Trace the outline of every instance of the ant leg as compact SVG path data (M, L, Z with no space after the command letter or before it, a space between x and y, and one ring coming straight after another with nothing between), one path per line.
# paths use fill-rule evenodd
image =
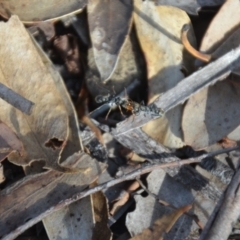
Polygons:
M112 109L111 106L105 118L106 121Z
M121 106L119 105L118 107L120 111L122 116L125 117L125 115L123 114Z

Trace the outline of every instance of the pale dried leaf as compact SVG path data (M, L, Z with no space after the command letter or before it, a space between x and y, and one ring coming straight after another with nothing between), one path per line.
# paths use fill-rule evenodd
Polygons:
M122 195L121 193L120 199L117 200L113 205L110 212L110 215L114 215L118 210L121 207L129 200L130 194L136 190L140 186L138 182L136 181L134 181L125 191L124 190Z
M222 56L227 53L233 49L237 48L239 46L240 38L240 28L239 28L231 34L232 35L228 34L226 35L229 37L225 37L226 40L219 46L218 47L212 54L212 58L215 59L216 59ZM240 75L240 68L238 65L238 67L234 69L233 73L238 75L239 77ZM239 8L240 10L240 7ZM240 23L240 20L239 21Z
M103 193L102 192L98 192L91 195L93 204L94 215L95 225L93 231L93 235L92 240L96 240L101 239L107 240L112 238L112 234L111 231L108 226L109 209L108 208L107 200Z
M185 188L184 186L167 175L164 170L155 170L148 175L147 182L148 190L152 193L156 194L161 200L165 201L174 206L178 208L192 203L194 198L190 190ZM156 220L169 213L173 211L170 208L159 204L157 200L153 197L149 195L145 197L137 195L135 196L136 204L136 208L134 211L127 214L126 225L131 235L134 236L140 233L145 229L151 227ZM168 239L174 239L177 235L178 239L184 239L184 237L188 236L191 226L191 219L182 215L181 220L177 222L173 230L168 233Z
M29 219L33 219L40 214L44 212L51 207L54 206L62 200L69 198L74 194L81 192L84 189L99 176L105 167L105 165L97 162L84 153L77 153L65 160L66 164L76 167L89 167L89 170L85 173L65 174L51 170L47 172L28 176L19 182L5 189L0 192L1 203L4 208L0 208L0 213L1 217L0 222L0 229L1 237L8 234L15 229L24 224Z
M232 133L239 136L240 112L238 108L240 92L238 84L232 84L231 80L235 81L230 75L224 82L220 82L215 85L196 94L188 100L184 110L182 123L182 127L184 134L184 141L189 145L196 149L202 149L218 141ZM239 47L239 28L235 30L239 25L240 21L239 11L240 9L240 1L230 0L225 3L211 23L203 39L200 50L203 51L212 52L212 59L217 59L233 49ZM233 73L240 74L240 69L238 66ZM234 140L239 140L239 137L234 137ZM231 12L231 18L229 18L229 12Z
M111 77L111 81L108 81L105 85L101 81L99 75L94 58L93 49L89 49L88 56L88 63L89 69L86 75L86 80L88 88L94 98L98 95L114 94L114 92L117 94L121 92L132 82L136 79L140 81L143 79L143 67L138 60L141 56L139 55L138 48L136 48L137 43L130 38L131 37L127 35L126 40L120 53L116 68L112 76ZM112 90L114 85L114 91Z
M4 170L3 166L0 162L0 184L5 181Z
M48 235L49 239L92 239L94 223L92 205L91 200L91 196L88 196L58 211L43 219L44 226Z
M131 26L133 5L131 0L90 0L88 4L88 17L90 32L91 39L93 46L95 61L101 77L101 81L106 81L110 78L114 71L118 60L118 56L128 34L129 30Z
M184 140L186 144L191 146L196 149L201 149L206 147L220 140L226 136L238 127L240 123L240 112L239 108L240 100L240 88L236 87L231 83L227 81L223 81L216 84L215 85L201 91L190 98L185 107L182 122L182 127L184 134Z
M167 215L165 215L159 219L156 220L151 228L143 230L144 231L140 234L135 236L136 237L130 238L133 240L144 240L148 239L155 240L159 240L163 239L165 233L169 232L175 223L179 218L184 213L191 209L192 206L191 205L187 205L178 209Z
M147 64L149 84L149 103L154 101L160 94L172 88L184 78L184 74L181 70L183 65L189 70L191 71L190 57L183 53L184 48L180 40L180 34L183 24L190 24L190 20L186 13L179 9L168 6L160 6L156 7L153 2L147 1L135 0L134 19L138 36ZM181 127L182 106L178 106L167 112L165 116L156 120L150 122L142 128L143 130L156 140L169 147L176 148L183 146ZM191 30L190 35L190 39L194 46L193 33Z
M53 168L60 171L76 171L62 167L57 163L64 161L67 157L81 149L80 140L77 132L78 126L76 115L72 104L63 82L59 74L53 70L52 66L47 58L33 42L20 21L15 15L6 23L1 23L0 26L1 37L0 42L1 46L0 51L2 61L0 63L1 67L0 76L2 82L26 98L35 103L31 116L26 116L2 100L0 99L2 110L0 114L1 120L7 123L10 128L15 132L22 142L25 150L21 157L14 154L9 155L9 160L18 165L26 165L35 160L44 160L46 163L45 167L49 168ZM69 148L73 149L69 152Z
M185 11L190 14L197 15L199 10L201 10L202 7L210 7L219 6L223 4L224 2L224 0L186 0L182 1L170 0L158 0L155 2L159 5L168 5L172 6L177 7Z
M44 225L50 238L58 236L58 232L61 231L60 237L61 236L66 239L72 239L77 236L77 238L90 239L93 233L92 229L94 221L93 217L93 213L91 197L87 197L83 201L79 201L63 209L61 209L55 213L44 219ZM68 156L70 156L80 149L80 143L79 128L76 119L77 119L76 114L71 102L68 97L66 97L66 91L64 85L58 84L58 89L63 97L64 96L63 100L69 112L69 134L67 144L63 150L62 155L60 161L64 161ZM50 61L44 53L39 48L39 53L45 63L48 63L48 67L54 79L59 77L55 73L51 70L52 66ZM75 48L74 50L74 54L76 58L72 60L79 65L79 58L76 47L76 44L73 44ZM75 212L75 217L70 213ZM80 220L77 216L82 216ZM71 65L75 67L75 64ZM81 69L76 67L75 69ZM60 224L55 224L58 222ZM58 227L62 226L62 228Z
M208 28L203 39L200 47L200 51L211 53L216 50L217 47L225 40L227 36L233 32L237 28L240 23L240 14L239 16L240 8L240 2L237 0L227 0L223 5L216 16L214 18Z
M10 153L14 151L21 155L23 151L23 146L20 140L10 128L2 122L0 120L0 162L6 158Z
M18 15L21 20L22 21L27 23L43 21L51 19L55 19L60 18L66 15L74 12L75 13L81 11L83 7L87 4L87 0L67 0L69 1L61 0L40 0L42 1L34 0L23 0L19 1L9 0L0 0L1 9L0 7L0 13L3 17L8 18L12 15Z

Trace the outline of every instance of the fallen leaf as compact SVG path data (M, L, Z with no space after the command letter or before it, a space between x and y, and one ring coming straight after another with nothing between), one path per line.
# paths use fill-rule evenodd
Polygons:
M92 198L94 215L95 225L93 231L93 235L92 240L96 240L101 239L107 240L112 238L112 233L108 226L108 218L109 214L108 211L109 211L107 202L106 198L102 192L101 191L91 195Z
M17 1L11 0L0 0L0 6L1 4L0 13L4 18L9 18L13 15L18 15L21 20L26 23L30 23L48 20L53 19L58 19L68 14L76 13L81 11L83 7L87 4L87 0L70 0L66 1L62 0L54 0L48 1L50 0L45 0L40 2L37 0L30 0L32 1L26 0Z
M168 6L155 6L153 2L147 1L136 0L134 10L134 19L138 36L147 64L149 92L149 98L148 103L152 102L162 93L173 87L185 77L182 71L181 72L183 66L191 71L191 58L189 55L185 55L183 45L181 44L180 37L182 26L190 22L190 20L186 13L179 9ZM177 148L183 146L181 126L180 128L182 113L182 106L178 106L167 112L164 117L155 120L150 122L143 127L143 130L153 138L159 142L171 148ZM190 37L190 41L194 46L194 36L191 30Z
M127 148L123 147L123 149L121 151L121 156L125 158L128 162L129 165L133 164L133 165L138 163L145 162L146 160L146 158L142 157L141 157L134 152Z
M237 48L239 46L240 36L240 28L239 28L231 34L227 34L227 36L225 36L225 41L220 45L218 47L215 51L211 54L213 59L216 59L222 56L227 53L233 49ZM238 66L236 66L233 71L233 74L240 76L240 67ZM240 7L239 8L240 10ZM239 21L240 23L240 20ZM231 78L230 79L231 81Z
M29 219L33 219L50 208L54 206L61 201L69 198L75 194L80 192L88 186L91 182L95 181L100 174L105 169L105 165L97 162L84 153L75 153L66 160L65 164L75 167L89 167L89 170L85 173L65 174L51 170L46 172L27 176L22 180L0 192L1 204L5 207L0 209L0 213L1 217L0 222L0 228L1 238L6 235L7 235L17 228L25 224Z
M198 15L199 10L204 7L213 7L222 5L224 2L224 0L186 0L182 1L168 0L156 0L157 5L168 5L172 6L177 7L185 11L190 14L194 15Z
M226 36L230 34L234 31L235 31L238 26L240 22L239 12L240 10L240 2L237 0L227 0L223 5L210 24L201 43L200 50L200 51L204 52L211 53L216 50L217 47L225 40ZM231 13L231 17L229 17L230 12Z
M123 46L130 29L132 21L132 13L133 7L132 0L90 0L88 3L88 17L91 40L93 45L94 56L97 67L100 73L101 79L104 83L110 78L114 71L119 57L119 54Z
M10 153L14 151L21 155L23 151L23 146L20 140L10 128L2 122L0 120L0 162L6 158Z
M152 193L158 196L158 198L178 208L185 206L193 203L194 197L191 192L191 191L175 180L167 175L165 171L161 169L156 169L147 176L147 182L148 190ZM126 225L131 235L134 236L141 233L145 228L150 228L155 221L163 216L172 212L171 208L161 205L155 198L149 195L146 197L139 195L135 195L134 198L136 202L136 207L134 211L128 213L126 220ZM182 216L181 220L176 223L174 228L168 234L168 239L175 239L176 237L179 239L184 239L190 233L192 219L186 216Z
M92 48L89 49L88 54L88 64L89 68L86 74L86 83L89 91L94 99L98 95L114 94L118 94L125 90L123 89L130 85L136 78L139 82L143 81L144 77L143 70L144 66L137 60L141 58L139 53L139 49L136 47L137 43L133 36L127 36L125 42L121 51L119 55L119 59L117 62L116 69L111 77L111 81L109 81L105 84L102 83L95 62Z
M92 239L94 223L91 196L88 196L58 211L43 219L43 223L47 233L49 239Z
M128 186L126 190L124 190L122 194L121 194L119 199L117 199L113 205L110 212L110 215L114 215L118 210L121 207L128 201L132 192L136 191L136 189L138 189L140 185L139 184L137 181L135 181L129 186Z
M240 90L237 81L233 77L229 76L225 81L216 83L215 85L201 91L190 98L185 106L182 122L182 127L184 134L184 141L195 149L202 149L219 141L231 133L235 136L233 140L239 141L239 137L240 113L238 105L239 103ZM240 29L238 28L240 21L239 14L240 6L239 1L232 0L228 0L222 7L211 23L203 39L200 49L200 51L206 51L211 54L213 59L217 59L238 46L239 44L239 33ZM234 70L234 74L239 75L240 71L239 65ZM231 18L229 18L229 12L231 12ZM222 26L220 30L220 25Z
M43 54L38 46L33 44L32 40L22 24L15 15L6 23L0 23L0 30L2 38L0 40L0 53L3 60L0 63L1 67L0 78L3 83L26 98L35 103L34 107L30 116L23 114L11 106L7 103L0 99L2 110L0 114L1 120L6 123L16 134L22 142L24 147L24 151L21 157L13 153L9 156L9 160L18 165L28 165L31 161L42 160L46 162L45 167L55 169L59 171L77 171L58 165L74 152L81 150L81 143L78 134L78 124L76 115L70 99L60 75L54 70L48 58ZM72 150L69 155L69 148Z
M3 166L0 162L0 184L4 182L5 180L4 171Z
M184 134L184 140L186 144L191 146L195 149L201 149L208 146L213 144L220 140L226 136L239 126L240 122L240 113L239 109L240 99L240 89L234 87L234 85L228 82L224 81L216 84L215 85L203 90L191 97L185 106L184 111L182 122L182 127Z
M151 228L143 230L143 232L142 233L131 238L133 240L144 240L148 239L157 240L163 239L165 233L168 233L179 218L180 217L186 212L192 208L191 204L178 209L167 215L165 215L154 222L153 226L151 226Z

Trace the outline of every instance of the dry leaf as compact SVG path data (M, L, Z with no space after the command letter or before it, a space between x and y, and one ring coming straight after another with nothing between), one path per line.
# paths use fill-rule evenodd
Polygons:
M114 203L110 212L110 215L114 215L120 207L124 205L129 199L130 196L132 192L136 191L136 189L138 189L140 185L139 184L137 181L134 181L127 189L122 192L124 193L120 195L120 199L119 199Z
M48 235L49 239L92 239L94 223L91 196L88 196L58 211L43 219L44 226Z
M89 49L88 56L88 63L89 69L86 74L86 81L88 89L91 93L94 99L98 95L114 94L114 92L117 94L123 91L134 79L138 79L140 83L144 79L143 68L144 68L138 60L141 56L139 54L137 46L136 48L137 43L133 39L132 37L128 36L125 43L124 42L123 48L120 53L116 68L111 78L111 81L108 81L105 85L101 82L97 68L95 62L93 54L93 48ZM114 91L112 90L114 85Z
M21 95L35 103L31 116L26 116L2 100L0 102L2 107L0 115L1 120L8 124L9 127L14 130L22 142L25 150L21 157L14 154L9 155L9 160L18 165L26 165L35 160L44 160L46 163L45 167L55 169L61 171L75 171L68 168L61 167L58 163L63 161L69 156L81 149L81 143L78 134L78 124L76 115L70 99L63 82L59 74L53 70L51 63L38 47L34 45L30 37L21 23L15 15L6 23L0 23L0 30L2 38L0 40L1 47L0 52L2 61L0 63L1 67L0 76L2 82Z
M184 78L184 76L181 70L183 65L188 69L190 69L190 58L183 53L183 45L181 44L180 37L182 26L190 22L190 20L186 13L179 9L173 7L161 6L156 7L153 2L147 1L135 0L134 19L138 36L147 64L149 84L149 103L154 101L159 95L173 87ZM162 118L150 122L142 128L143 130L156 140L165 145L172 148L177 148L183 146L181 127L182 106L178 106L170 111ZM193 34L191 31L190 36L191 43L192 42Z
M191 191L175 180L167 175L165 171L161 169L156 169L148 175L147 179L147 183L148 189L151 193L156 194L158 198L169 203L177 208L193 203L194 197ZM162 205L153 197L149 195L146 197L139 195L134 196L136 203L136 207L134 211L127 214L126 225L131 235L134 236L141 233L144 229L148 228L158 219L162 217L167 214L173 212L170 208ZM183 239L188 236L191 228L192 220L191 218L182 215L181 221L179 221L175 224L174 229L169 232L169 239Z
M157 5L168 5L172 6L177 7L185 11L190 14L197 15L199 10L201 10L202 7L210 7L219 6L223 4L224 2L224 0L186 0L182 1L170 0L156 0Z
M14 151L21 155L23 151L23 146L20 140L19 139L11 129L2 122L0 120L0 162L6 158L10 153Z
M201 91L190 98L185 107L182 122L182 128L184 132L184 140L186 144L191 146L196 149L201 149L212 144L217 142L230 133L239 126L240 122L240 113L239 109L240 99L240 89L235 87L234 85L228 82L224 81L216 84L215 85Z
M0 162L0 184L5 181L5 179L3 166Z
M179 218L183 214L192 208L191 204L186 206L182 207L172 212L171 214L165 215L159 219L155 221L153 225L150 229L145 229L141 234L134 236L136 237L130 238L133 240L147 240L145 239L158 240L163 239L165 233L169 232L175 223Z
M88 17L90 32L91 39L93 46L95 62L100 73L101 80L106 82L110 78L114 71L118 60L118 56L128 34L131 26L132 18L132 12L133 8L132 4L132 0L90 0L88 4Z
M233 83L231 75L224 82L220 82L206 89L201 91L190 98L185 106L182 122L182 127L184 134L184 141L189 145L196 149L201 149L213 144L232 133L235 136L233 140L239 140L239 131L240 117L239 104L240 90L238 85ZM220 57L239 45L239 29L234 31L240 22L240 18L239 15L240 5L239 1L233 0L228 0L223 6L211 23L203 39L200 50L212 53L213 58L216 59ZM234 70L235 73L240 74L240 69L239 67ZM229 12L231 12L231 18L229 18Z
M76 153L66 160L66 164L79 167L89 167L89 171L84 174L83 173L67 174L62 173L51 170L40 174L30 175L26 177L12 186L1 191L0 193L1 205L5 207L0 209L0 213L1 217L0 222L0 231L1 235L0 238L14 230L18 227L26 223L29 219L33 219L51 207L54 206L62 200L69 198L74 194L79 193L98 177L106 166L104 164L98 163L87 155L83 153Z
M18 15L21 20L26 23L29 23L43 21L51 19L55 19L60 18L68 14L76 13L81 11L83 7L87 4L87 0L67 0L69 1L61 0L41 0L41 2L37 0L23 0L19 1L9 0L0 0L1 9L0 7L0 13L4 18L8 18L12 15Z
M216 50L216 49L225 39L227 35L232 33L236 29L240 22L240 14L239 16L240 8L240 2L237 0L227 0L223 5L216 16L214 18L208 28L203 39L200 47L200 51L211 53ZM228 17L230 13L231 17Z
M107 202L106 198L102 192L98 192L91 195L93 204L94 216L95 222L95 226L93 230L93 235L92 240L96 240L101 239L107 240L112 238L112 234L111 231L108 226L108 215L109 217L108 211L109 211Z

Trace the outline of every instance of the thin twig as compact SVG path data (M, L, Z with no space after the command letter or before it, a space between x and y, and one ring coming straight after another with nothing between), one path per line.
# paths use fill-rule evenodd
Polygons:
M139 168L127 174L124 174L120 177L116 179L111 180L107 182L81 192L74 195L70 198L62 201L57 204L46 211L42 213L35 218L31 219L7 235L1 239L7 240L14 239L26 230L49 215L83 198L92 194L109 188L119 183L126 181L132 180L139 176L160 168L162 169L165 168L180 166L188 164L197 163L201 162L206 157L235 150L236 148L230 148L219 151L214 152L193 158L185 160L168 163L161 164L161 162L156 163L152 164L144 164Z
M5 86L4 84L0 83L0 98L1 98L8 103L22 112L28 115L30 115L33 107L34 105L34 103L28 100L11 89Z

